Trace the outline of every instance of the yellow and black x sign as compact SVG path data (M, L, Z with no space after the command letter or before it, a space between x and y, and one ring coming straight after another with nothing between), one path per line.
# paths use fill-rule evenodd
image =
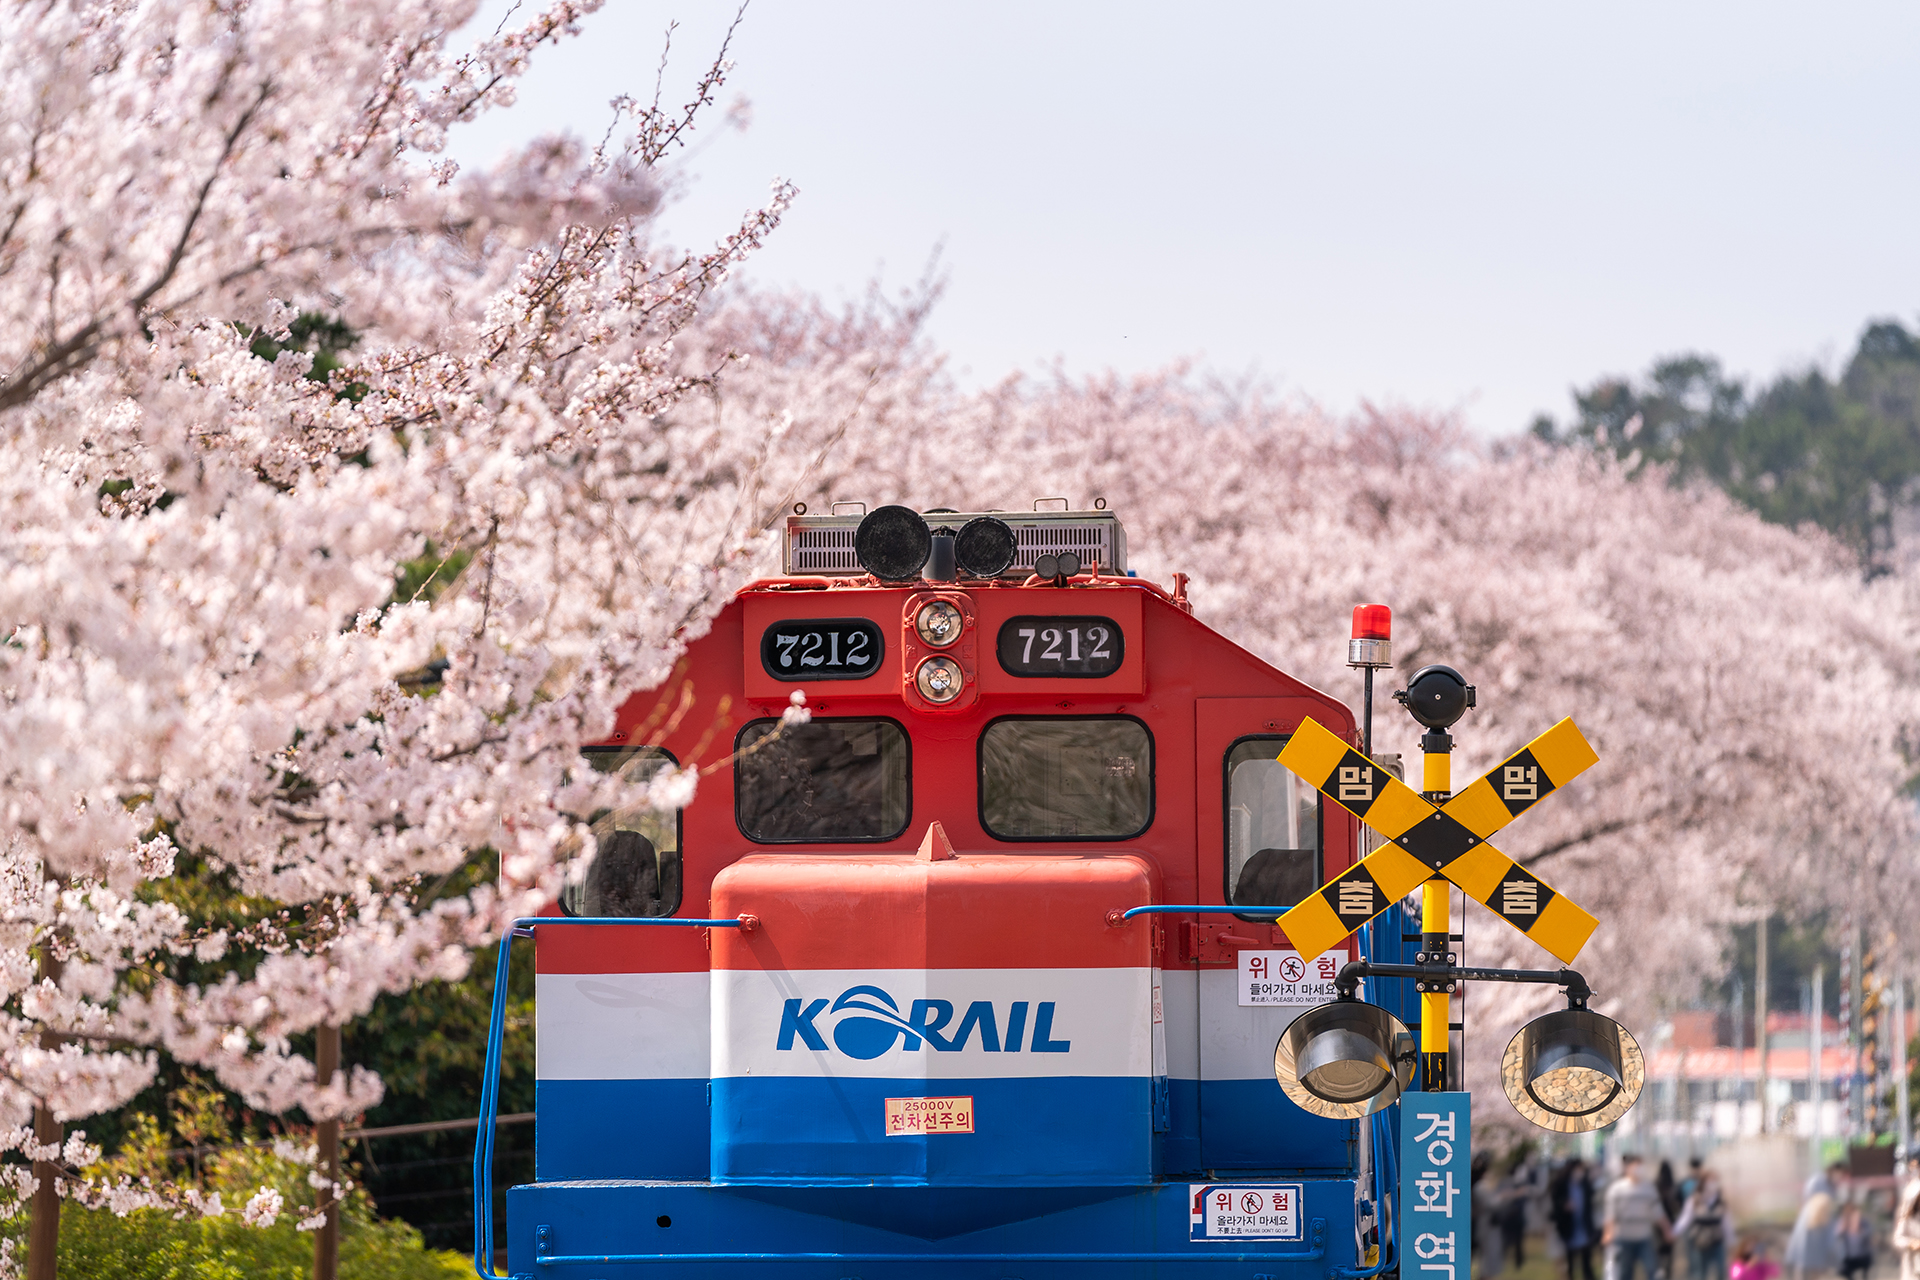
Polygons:
M1306 960L1333 946L1422 883L1437 876L1452 882L1565 963L1571 963L1598 924L1596 918L1524 869L1488 842L1487 838L1598 760L1571 719L1565 719L1439 807L1351 748L1345 741L1310 719L1301 724L1277 759L1383 837L1387 842L1282 916L1278 924Z

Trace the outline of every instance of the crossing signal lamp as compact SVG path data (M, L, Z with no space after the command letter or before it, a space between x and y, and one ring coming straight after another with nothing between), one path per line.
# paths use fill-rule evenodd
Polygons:
M1312 1008L1295 1019L1280 1038L1275 1051L1275 1075L1287 1097L1311 1114L1338 1119L1358 1119L1395 1103L1410 1081L1418 1055L1417 1044L1406 1026L1385 1010L1349 997Z
M1525 1026L1511 1039L1502 1061L1502 1083L1511 1103L1523 1117L1543 1128L1562 1133L1588 1132L1614 1123L1636 1102L1645 1082L1644 1054L1630 1033L1617 1022L1582 1007L1572 1007L1542 1016Z

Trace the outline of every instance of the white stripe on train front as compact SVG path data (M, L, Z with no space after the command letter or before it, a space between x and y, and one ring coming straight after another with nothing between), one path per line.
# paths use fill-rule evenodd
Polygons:
M536 975L536 1077L558 1080L709 1079L710 1013L709 974L703 971L664 973L544 974Z
M714 1077L757 1076L968 1078L972 1077L1147 1076L1153 1073L1152 991L1154 971L1147 968L930 970L716 971L713 986Z

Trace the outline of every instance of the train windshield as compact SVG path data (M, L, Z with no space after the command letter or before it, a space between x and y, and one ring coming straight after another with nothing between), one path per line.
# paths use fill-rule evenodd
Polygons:
M988 834L1003 840L1078 840L1131 838L1146 831L1154 812L1153 743L1145 724L1129 717L1009 718L991 722L981 736L979 750L980 817Z
M568 915L594 917L643 917L672 915L683 897L679 813L636 807L599 812L590 821L598 845L581 878L562 889L561 906ZM616 772L637 783L645 783L674 760L658 747L587 749L586 755L597 772Z
M887 841L902 835L910 818L910 747L905 730L895 721L880 719L816 719L805 725L783 727L777 719L751 721L738 736L735 772L736 820L743 835L758 843Z
M1317 794L1275 758L1287 740L1283 737L1255 737L1237 741L1227 754L1226 871L1230 903L1285 907L1297 904L1320 885L1320 812Z

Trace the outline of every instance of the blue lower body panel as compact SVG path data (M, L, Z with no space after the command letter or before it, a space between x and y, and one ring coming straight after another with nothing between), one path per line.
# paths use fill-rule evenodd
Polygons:
M1273 1081L1201 1081L1170 1079L1170 1125L1159 1137L1157 1169L1137 1112L1148 1103L1136 1080L1109 1080L1034 1108L1021 1098L1019 1108L1048 1139L1041 1150L1071 1153L1047 1180L1075 1183L1142 1182L1153 1176L1202 1178L1202 1170L1260 1173L1335 1173L1352 1165L1355 1123L1313 1117L1291 1104ZM541 1080L537 1083L536 1177L542 1181L634 1178L702 1181L712 1175L712 1120L734 1109L709 1108L709 1082L703 1079ZM801 1183L833 1179L838 1146L871 1127L878 1140L879 1097L862 1096L836 1117L795 1097L776 1102L784 1082L755 1082L774 1086L743 1112L781 1117L778 1130L760 1131L752 1121L730 1129L721 1179L739 1174L761 1182L768 1168L783 1169ZM908 1152L955 1139L897 1139L898 1176L910 1181L942 1173L938 1146L931 1167ZM998 1110L997 1083L950 1082L941 1089L976 1094L988 1111ZM926 1091L920 1082L872 1083L875 1096ZM866 1181L858 1166L871 1164L871 1147L847 1160L851 1180ZM1077 1150L1096 1131L1107 1133L1093 1161ZM1062 1140L1053 1130L1076 1112L1084 1127ZM723 1080L712 1084L716 1095L744 1082ZM820 1145L805 1162L793 1159L816 1140ZM960 1140L993 1142L990 1131ZM813 1131L810 1137L795 1134L796 1123ZM967 1153L949 1148L950 1156L965 1162Z
M1211 1169L1224 1178L1233 1170L1280 1173L1319 1171L1325 1173L1354 1168L1359 1123L1310 1115L1287 1099L1274 1077L1257 1080L1209 1080L1197 1084L1199 1146L1197 1163L1183 1167ZM1181 1089L1175 1088L1176 1115L1182 1114ZM1167 1169L1180 1169L1170 1151ZM1177 1082L1191 1091L1194 1082Z
M535 1177L543 1181L613 1178L705 1179L709 1173L708 1080L704 1079L592 1080L540 1079L536 1084L536 1108Z
M918 1186L926 1183L1035 1186L1144 1185L1155 1175L1150 1078L1064 1076L1035 1078L924 1079L773 1077L725 1077L713 1080L712 1178L722 1182ZM885 1133L886 1099L932 1094L970 1099L970 1132L906 1136Z
M758 1187L669 1182L611 1181L538 1183L515 1187L508 1192L509 1273L564 1280L637 1280L641 1277L804 1280L1009 1280L1148 1280L1233 1276L1245 1280L1325 1280L1331 1268L1354 1265L1352 1179L1306 1179L1298 1240L1192 1240L1190 1190L1186 1182L1129 1188L1011 1188L993 1185L932 1187Z

